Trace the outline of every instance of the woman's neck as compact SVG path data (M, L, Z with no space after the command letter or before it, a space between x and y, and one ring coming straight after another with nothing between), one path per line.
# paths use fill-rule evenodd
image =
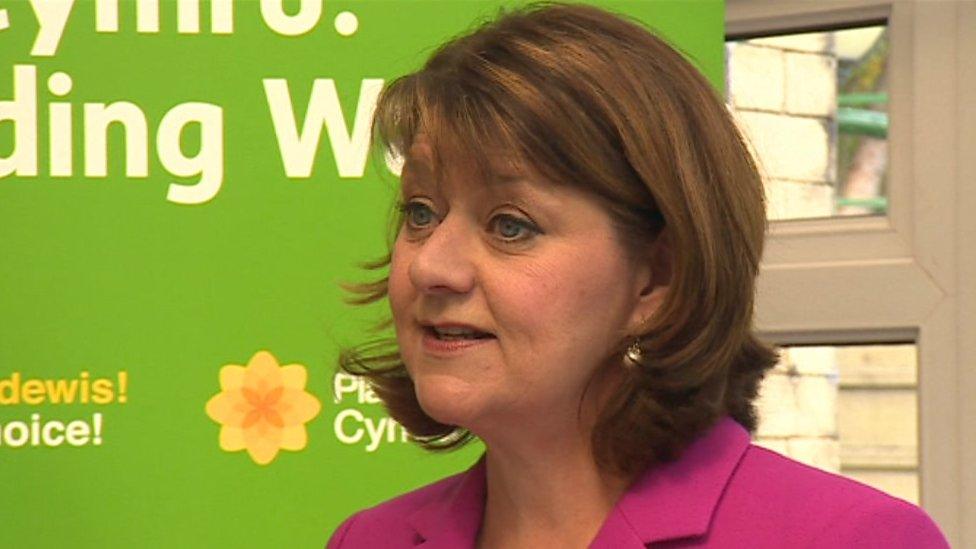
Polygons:
M486 459L487 497L482 527L479 534L478 547L482 549L528 547L587 547L629 483L629 479L607 475L598 468L591 453L588 437L581 435L535 441L520 450L512 447L495 447L490 444Z

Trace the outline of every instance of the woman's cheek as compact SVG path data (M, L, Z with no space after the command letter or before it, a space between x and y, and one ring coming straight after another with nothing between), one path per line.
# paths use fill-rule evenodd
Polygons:
M574 315L580 311L575 307L588 293L587 286L592 275L585 273L587 267L585 261L569 261L557 255L546 261L540 261L535 264L521 276L516 284L512 284L508 291L523 301L524 310L538 311L553 315Z
M402 255L395 254L391 257L390 272L387 287L387 292L394 321L398 324L402 321L407 320L405 315L407 314L409 307L413 290L408 271L407 266L403 261Z

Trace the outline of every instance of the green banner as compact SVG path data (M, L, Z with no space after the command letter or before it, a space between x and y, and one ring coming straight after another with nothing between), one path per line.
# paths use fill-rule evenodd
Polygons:
M365 280L356 264L383 255L397 178L389 166L368 153L370 115L383 82L418 67L435 45L493 15L503 1L247 0L0 0L0 547L262 547L320 547L347 514L469 466L481 449L431 456L412 446L362 381L334 374L337 351L367 338L366 329L385 315L385 303L363 309L344 305L340 282ZM708 1L619 1L593 3L638 17L682 48L719 88L723 79L723 3Z

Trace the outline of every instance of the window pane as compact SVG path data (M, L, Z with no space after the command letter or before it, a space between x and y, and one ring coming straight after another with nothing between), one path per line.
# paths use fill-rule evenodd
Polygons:
M727 41L728 102L752 146L765 176L769 218L774 220L857 215L883 215L887 212L888 54L888 31L884 25L849 29Z
M783 347L780 362L764 381L759 401L760 425L756 435L756 443L813 466L844 475L916 504L919 500L918 441L917 356L915 344L880 345L806 346Z

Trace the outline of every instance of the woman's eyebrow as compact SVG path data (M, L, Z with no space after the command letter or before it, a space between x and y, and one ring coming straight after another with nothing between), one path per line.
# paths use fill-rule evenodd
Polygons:
M427 193L435 192L439 187L438 183L431 178L427 177L422 174L408 174L401 176L400 183L401 190L416 191Z
M517 171L510 170L501 172L492 172L487 179L490 185L499 184L503 186L514 186L529 185L540 182L540 178L529 172Z
M498 183L507 184L514 183L525 180L526 176L522 174L494 174L491 178L491 183Z
M432 178L432 169L423 161L412 157L407 160L401 172L401 185L425 187Z

